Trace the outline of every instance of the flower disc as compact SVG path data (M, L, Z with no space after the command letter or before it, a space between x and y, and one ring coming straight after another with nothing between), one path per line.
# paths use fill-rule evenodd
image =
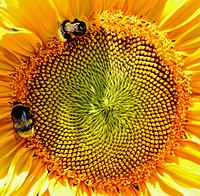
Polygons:
M47 48L41 48L36 56L23 64L22 68L15 77L15 82L22 85L15 88L15 92L17 99L27 104L34 118L35 135L28 140L28 146L36 149L36 155L44 157L50 171L57 171L60 175L64 175L78 181L84 180L87 185L96 186L104 186L116 184L120 186L137 183L151 174L156 165L164 159L167 154L172 153L172 146L185 135L181 124L184 120L185 111L188 107L189 91L188 83L179 67L184 61L177 55L170 40L157 30L156 26L142 19L124 16L120 13L110 14L105 12L93 23L88 23L88 30L84 36L78 36L72 40L63 42L56 37L49 40ZM25 83L28 89L23 89Z

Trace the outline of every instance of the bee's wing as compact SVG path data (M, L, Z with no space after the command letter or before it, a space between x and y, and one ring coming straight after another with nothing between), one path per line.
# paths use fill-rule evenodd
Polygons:
M28 121L28 117L25 111L22 112L21 121L25 123L26 122Z
M20 122L21 120L13 116L12 119L14 127L15 126L18 126L22 123Z

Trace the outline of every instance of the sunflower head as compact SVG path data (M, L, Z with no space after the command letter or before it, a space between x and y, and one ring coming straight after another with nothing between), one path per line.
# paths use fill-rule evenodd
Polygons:
M171 7L170 3L162 2L144 6L145 1L136 1L133 8L131 1L115 1L108 3L88 1L87 6L81 2L59 1L37 1L33 8L22 0L16 5L7 3L1 10L5 22L1 26L3 34L0 44L0 71L0 99L3 108L1 118L3 139L0 145L5 148L7 142L12 142L11 146L5 155L0 160L4 165L9 158L7 170L8 175L2 173L3 183L2 194L18 193L49 194L59 194L60 190L69 192L73 194L106 194L111 195L120 194L125 195L154 194L159 186L159 193L164 193L166 189L175 193L181 193L178 179L183 183L179 178L187 166L191 162L195 169L191 173L192 179L185 180L197 189L196 173L198 154L189 151L194 145L200 147L197 143L199 134L187 127L194 126L199 127L198 121L194 122L189 111L196 111L193 99L197 99L199 105L198 88L193 85L193 70L197 68L199 59L199 50L195 50L197 40L195 39L188 45L183 45L184 40L191 39L191 34L198 26L199 12L192 7L195 14L188 18L187 22L183 22L177 25L168 23L171 19L168 12ZM19 173L26 171L22 181L16 186L14 177L17 170L12 169L12 165L18 166L27 161L26 168ZM179 13L192 3L183 3L173 11ZM36 22L38 10L41 10L41 21ZM176 34L180 31L185 33L178 38ZM33 189L28 186L28 181L33 183ZM197 24L193 30L188 30L193 24ZM29 15L29 9L33 9L33 15ZM163 8L163 12L157 12L159 7ZM16 137L17 141L13 140L13 132ZM20 16L29 16L22 20ZM181 50L181 45L188 49ZM67 12L62 10L70 8ZM168 177L173 179L168 182ZM18 8L24 8L20 12ZM45 4L46 10L42 9ZM17 13L15 18L13 13Z

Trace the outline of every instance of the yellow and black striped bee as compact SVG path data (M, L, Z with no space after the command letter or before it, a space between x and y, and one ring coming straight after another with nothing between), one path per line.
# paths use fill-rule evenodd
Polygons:
M12 119L13 123L14 135L16 139L16 140L20 140L22 138L27 138L33 136L34 132L34 125L32 117L29 112L29 108L20 103L14 103L14 105L11 112Z
M76 37L77 36L81 36L85 34L87 29L86 24L82 21L77 20L79 19L74 19L73 23L68 20L63 21L63 24L62 22L60 30L61 34L65 39L70 40Z

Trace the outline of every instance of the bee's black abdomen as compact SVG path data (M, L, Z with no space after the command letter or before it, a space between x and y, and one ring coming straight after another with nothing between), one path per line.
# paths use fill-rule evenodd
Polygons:
M18 105L14 107L13 108L11 112L12 117L15 117L16 119L20 119L23 113L26 113L24 114L28 115L28 108L22 105Z

